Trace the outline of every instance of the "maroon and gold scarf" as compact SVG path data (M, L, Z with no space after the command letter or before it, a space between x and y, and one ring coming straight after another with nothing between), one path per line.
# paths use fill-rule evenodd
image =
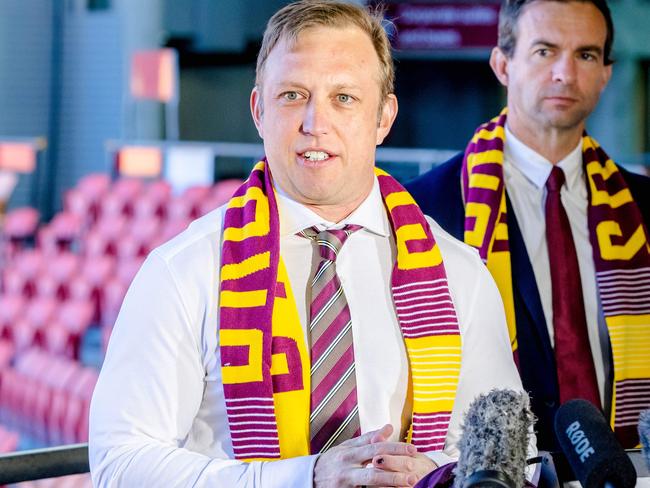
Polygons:
M639 412L650 407L650 244L641 213L617 167L593 138L585 134L582 139L583 167L588 186L588 225L594 260L599 298L609 333L613 357L614 377L611 424L621 442L629 448L638 443L637 425ZM501 114L477 129L465 152L462 174L462 186L465 205L465 242L477 248L496 281L504 301L513 352L517 350L516 322L514 310L512 277L508 237L505 188L503 174L503 154L507 108Z
M230 201L225 213L220 276L219 342L226 408L235 457L244 460L269 460L309 454L310 362L288 277L279 250L279 218L268 165L262 160L256 165L249 178L237 191ZM422 212L402 186L385 172L375 169L376 175L395 238L397 255L391 281L395 309L405 342L411 375L413 398L412 421L407 439L423 451L441 450L444 444L456 391L461 360L461 338L440 252Z

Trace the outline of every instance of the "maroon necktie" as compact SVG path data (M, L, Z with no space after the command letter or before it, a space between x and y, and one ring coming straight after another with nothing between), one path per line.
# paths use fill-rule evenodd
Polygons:
M554 166L546 184L547 191L546 206L546 231L552 287L553 320L555 341L555 354L560 393L560 399L562 403L574 398L584 398L600 408L600 399L593 360L589 342L578 260L569 220L560 198L560 190L565 181L565 175L561 168Z

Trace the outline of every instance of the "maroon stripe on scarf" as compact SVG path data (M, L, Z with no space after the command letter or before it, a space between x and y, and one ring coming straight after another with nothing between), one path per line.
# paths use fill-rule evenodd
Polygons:
M439 412L441 413L423 414L415 414L413 418L413 429L412 442L417 445L422 449L433 451L438 451L443 449L446 436L447 428L451 418L451 412Z
M248 180L235 192L235 196L243 196L250 187L261 187L268 200L270 219L270 231L266 236L251 237L239 242L223 241L221 255L222 265L240 262L247 258L263 252L270 252L271 262L269 268L258 271L241 279L221 281L221 290L242 292L263 289L269 290L264 306L245 308L231 308L220 305L219 324L220 329L247 330L256 329L262 331L262 381L224 385L224 394L234 453L236 459L257 458L280 458L280 450L275 416L265 424L259 424L259 415L261 411L274 414L273 391L273 382L270 372L272 353L272 317L275 289L272 285L276 283L279 257L279 230L277 207L266 163L263 171L254 170ZM224 228L240 228L255 220L256 202L248 202L243 208L227 208L224 219ZM248 354L242 356L242 346L228 346L220 344L222 368L235 364L249 364Z

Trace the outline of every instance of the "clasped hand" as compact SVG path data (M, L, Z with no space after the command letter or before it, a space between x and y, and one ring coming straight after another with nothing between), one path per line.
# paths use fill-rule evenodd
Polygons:
M334 488L363 486L370 487L413 487L424 476L437 467L434 462L422 453L418 453L416 447L411 444L387 441L393 430L392 426L388 424L378 430L370 432L344 442L330 449L319 456L314 467L314 488Z

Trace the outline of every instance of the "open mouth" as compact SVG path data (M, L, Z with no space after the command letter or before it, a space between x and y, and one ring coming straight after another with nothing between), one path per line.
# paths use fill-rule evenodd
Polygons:
M337 157L337 155L321 149L310 149L305 151L297 153L298 158L303 165L307 167L317 168L328 165Z
M317 162L324 161L330 158L332 155L324 151L314 150L309 150L302 153L301 155L306 161L313 162Z

